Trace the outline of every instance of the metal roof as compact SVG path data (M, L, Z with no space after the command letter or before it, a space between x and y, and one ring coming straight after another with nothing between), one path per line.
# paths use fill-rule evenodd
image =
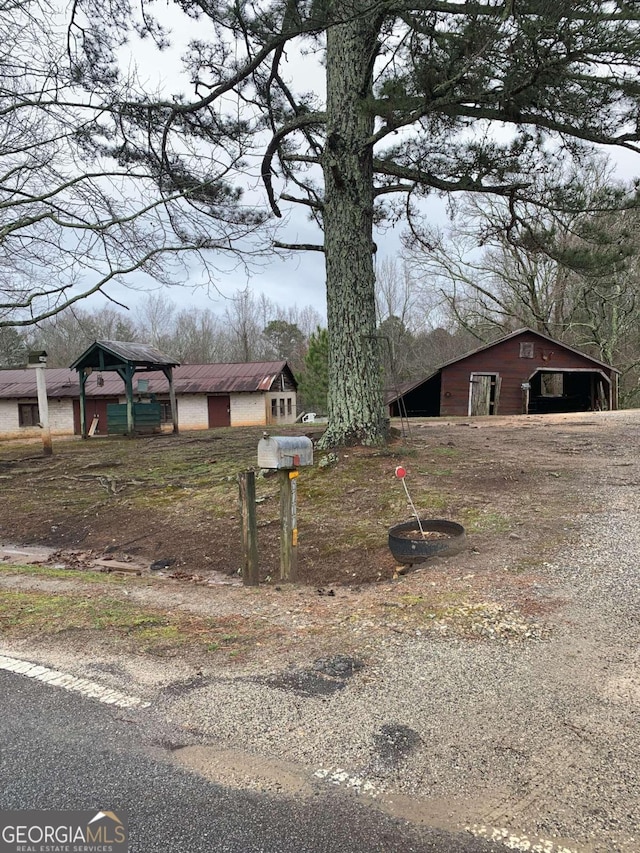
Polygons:
M146 366L160 365L165 366L175 366L179 364L177 360L164 354L151 345L132 342L101 340L96 340L84 353L75 360L71 366L72 369L79 369L89 366L96 368L102 365L105 360L103 356L107 356L104 369L108 369L107 364L111 357L115 356L116 360L127 362L135 365Z
M173 372L174 387L177 394L235 393L280 390L272 387L283 372L296 384L295 379L286 361L274 362L228 363L177 366ZM0 399L37 397L35 369L0 369ZM79 397L79 379L76 370L64 368L46 368L47 394L48 398ZM124 383L118 374L107 371L103 373L96 370L87 378L85 389L87 395L93 397L117 397L124 394ZM150 371L134 375L134 393L140 379L146 380L148 393L168 394L168 381L162 371ZM98 376L103 381L98 386Z
M31 368L25 369L0 369L0 398L6 398L37 397L36 380L36 371ZM66 368L46 368L47 393L49 397L79 396L79 385L77 373ZM118 379L122 386L122 381Z

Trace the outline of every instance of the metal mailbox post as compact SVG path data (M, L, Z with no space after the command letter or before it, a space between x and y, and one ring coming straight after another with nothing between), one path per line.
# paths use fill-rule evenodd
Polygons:
M297 518L297 479L299 466L308 466L313 464L313 446L311 440L305 436L269 436L266 432L258 445L258 467L279 471L280 487L280 506L281 528L280 553L281 557L280 575L282 580L295 581L297 576L297 547L298 541Z

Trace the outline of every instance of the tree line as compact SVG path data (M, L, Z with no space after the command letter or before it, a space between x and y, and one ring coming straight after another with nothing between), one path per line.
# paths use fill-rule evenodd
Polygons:
M595 150L605 147L640 152L640 7L630 0L481 0L455 3L438 0L267 0L263 3L130 0L77 0L64 9L36 0L16 0L0 9L0 326L19 329L41 324L85 297L142 272L163 285L181 280L185 258L200 258L204 280L215 285L217 259L228 254L246 265L277 252L314 251L323 254L326 269L329 425L322 444L380 444L386 435L382 377L405 372L396 362L416 341L392 345L406 328L414 339L422 335L395 313L382 318L376 311L376 253L385 227L407 221L411 243L424 249L415 280L442 299L446 333L481 340L521 320L634 362L632 264L625 237L596 245L607 221L619 227L621 212L633 223L639 187L601 185L595 194L580 175ZM442 198L452 211L479 208L482 222L473 251L460 253L472 224L463 213L450 236L434 233L429 201ZM305 242L282 242L274 226L301 208L316 236ZM319 84L310 88L299 62L316 73ZM239 327L236 341L247 351L253 340ZM175 59L178 74L157 74ZM559 224L569 226L570 239L560 238Z

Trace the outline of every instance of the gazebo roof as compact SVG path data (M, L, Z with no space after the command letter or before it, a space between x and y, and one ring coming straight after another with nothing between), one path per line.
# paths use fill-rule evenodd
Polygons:
M88 367L99 370L117 370L125 366L148 370L166 367L174 367L179 365L178 361L164 354L151 345L129 342L101 340L103 341L96 341L80 356L72 364L69 368L81 371Z

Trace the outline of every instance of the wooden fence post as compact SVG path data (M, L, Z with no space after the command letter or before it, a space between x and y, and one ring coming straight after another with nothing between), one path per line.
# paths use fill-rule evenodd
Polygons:
M238 474L241 526L243 549L243 565L242 569L243 585L252 586L259 586L256 505L255 471L246 471Z

